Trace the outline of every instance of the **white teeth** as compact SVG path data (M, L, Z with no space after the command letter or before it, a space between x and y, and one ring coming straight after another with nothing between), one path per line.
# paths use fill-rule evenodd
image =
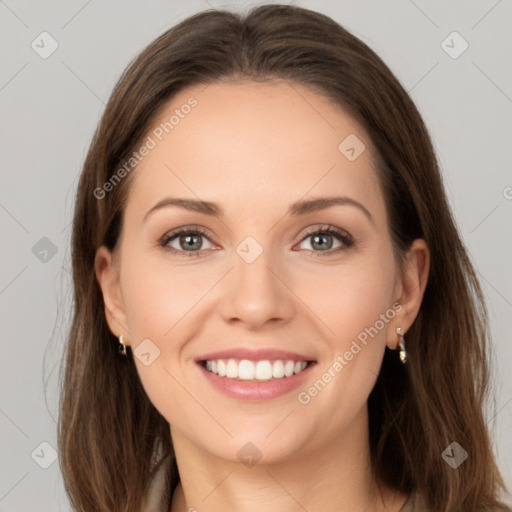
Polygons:
M221 359L217 360L207 360L205 364L205 369L220 376L234 379L266 381L285 377L289 377L302 371L307 367L307 361L279 360L272 361L268 360L254 361L243 359L239 361L234 359L224 360Z
M255 367L253 362L249 360L241 360L238 367L238 378L242 380L253 380L255 375Z
M268 380L272 379L273 375L272 368L270 361L258 361L256 365L256 379L259 380Z
M294 361L289 360L285 362L284 368L284 372L286 377L289 377L293 375L294 371L295 365Z
M283 361L279 360L278 360L273 363L272 372L272 374L274 378L280 378L284 377L285 374Z
M239 368L239 367L235 360L231 359L227 361L226 370L226 377L231 378L238 378Z

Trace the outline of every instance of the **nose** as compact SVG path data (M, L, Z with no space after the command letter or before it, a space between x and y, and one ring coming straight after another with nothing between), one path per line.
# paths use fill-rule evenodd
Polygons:
M284 323L290 320L295 313L296 307L293 293L287 282L290 280L289 273L275 258L271 259L271 251L264 250L253 262L249 263L235 252L234 267L224 281L220 308L221 314L226 322L233 323L237 322L245 324L247 328L253 329L259 328L267 323Z

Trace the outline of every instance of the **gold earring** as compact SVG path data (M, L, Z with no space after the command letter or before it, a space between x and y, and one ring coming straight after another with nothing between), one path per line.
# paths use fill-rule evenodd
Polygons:
M118 339L119 339L119 345L118 350L119 348L119 353L125 356L126 356L126 346L123 340L123 334L121 334Z
M405 364L407 361L407 355L405 347L405 342L403 333L401 327L397 328L397 333L399 341L399 345L400 351L399 356L402 363Z

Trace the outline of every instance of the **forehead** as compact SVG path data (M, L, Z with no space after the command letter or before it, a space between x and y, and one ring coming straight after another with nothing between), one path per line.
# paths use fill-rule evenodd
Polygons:
M167 195L215 201L225 206L226 211L239 212L248 208L254 213L262 213L280 205L288 205L304 197L335 195L349 196L361 202L372 203L376 213L383 213L383 200L374 166L373 148L365 131L353 118L328 99L299 84L283 81L261 83L249 82L203 84L184 89L162 106L149 127L145 140L152 147L137 165L130 188L127 210L147 209Z

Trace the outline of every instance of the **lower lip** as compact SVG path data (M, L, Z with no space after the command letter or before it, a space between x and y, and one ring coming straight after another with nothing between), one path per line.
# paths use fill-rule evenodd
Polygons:
M307 367L299 373L292 376L266 381L247 381L234 379L223 377L206 370L199 362L197 365L207 380L219 391L230 397L241 400L261 401L273 399L292 391L301 385L308 376L315 363L309 363Z

